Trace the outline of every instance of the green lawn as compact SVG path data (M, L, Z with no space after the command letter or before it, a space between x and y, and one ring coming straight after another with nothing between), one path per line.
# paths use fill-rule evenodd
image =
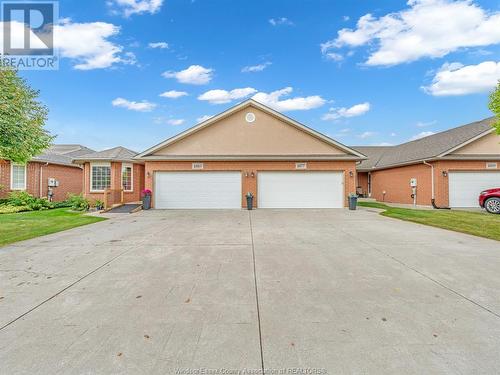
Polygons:
M35 211L12 214L4 214L0 215L0 246L15 242L49 234L92 223L104 220L104 218L83 215L83 213L72 212L67 208L61 208L51 210Z
M384 209L381 215L408 221L455 231L492 239L500 241L500 215L488 214L479 212L475 212L448 210L419 210L415 209L391 207L381 203L375 202L358 202L359 206Z

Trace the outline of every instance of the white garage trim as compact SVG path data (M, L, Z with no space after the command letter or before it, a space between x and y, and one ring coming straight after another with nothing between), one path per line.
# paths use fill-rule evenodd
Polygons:
M241 199L242 195L241 180L241 172L161 172L157 171L155 174L154 204L156 209L241 209Z
M498 171L473 171L461 172L456 171L448 173L449 183L449 207L479 207L478 199L480 192L487 189L500 187L500 170Z
M300 171L286 172L258 172L257 176L258 182L258 208L340 208L344 207L344 173L340 171L313 171L304 172Z

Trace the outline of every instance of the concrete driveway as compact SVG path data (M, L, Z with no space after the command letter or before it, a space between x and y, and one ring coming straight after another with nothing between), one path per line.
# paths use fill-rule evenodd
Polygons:
M442 373L500 373L500 243L493 241L382 217L371 211L321 210L259 210L250 212L244 211L152 211L115 217L111 220L0 248L0 374L32 373L163 374L200 373L209 369L222 371L271 369L270 373L292 374L387 373L401 374Z

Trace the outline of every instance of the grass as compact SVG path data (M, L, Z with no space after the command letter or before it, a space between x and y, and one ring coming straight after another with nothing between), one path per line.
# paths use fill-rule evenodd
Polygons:
M104 218L83 215L83 213L73 212L66 208L47 210L26 212L11 214L4 214L0 215L0 246L61 231L80 226L85 225L104 220Z
M384 216L436 227L487 238L500 241L500 215L488 214L478 212L474 212L455 210L419 210L415 209L391 207L381 203L375 202L358 202L359 206L377 208L386 210L380 214Z

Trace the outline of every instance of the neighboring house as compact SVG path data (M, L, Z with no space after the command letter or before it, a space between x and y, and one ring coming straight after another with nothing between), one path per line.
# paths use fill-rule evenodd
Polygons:
M117 147L101 151L88 153L75 158L74 163L79 163L84 165L84 185L83 190L86 197L92 201L99 200L103 201L107 200L108 204L121 203L123 193L123 203L137 202L141 200L141 192L144 188L144 166L142 161L133 159L138 153L123 147ZM107 196L105 200L105 193Z
M358 151L368 156L368 160L362 162L358 167L358 184L366 195L385 202L409 204L413 203L412 190L409 180L416 179L416 204L440 207L478 207L478 195L483 189L500 187L500 136L496 134L491 125L495 118L490 118L455 128L420 139L391 147L353 147Z
M73 163L74 157L94 151L81 145L53 145L44 153L34 158L25 165L13 163L7 160L0 160L0 185L2 185L0 191L0 198L6 197L10 191L26 191L36 197L47 197L49 190L49 179L56 179L56 186L50 188L53 193L53 201L61 201L67 198L68 193L79 194L83 191L83 170L81 166Z
M153 205L157 208L237 208L246 207L246 194L251 193L255 198L253 206L263 208L329 208L344 207L347 202L347 194L355 192L355 180L356 162L366 159L364 155L269 108L252 100L247 100L212 118L137 155L134 159L145 163L145 188L153 190Z

